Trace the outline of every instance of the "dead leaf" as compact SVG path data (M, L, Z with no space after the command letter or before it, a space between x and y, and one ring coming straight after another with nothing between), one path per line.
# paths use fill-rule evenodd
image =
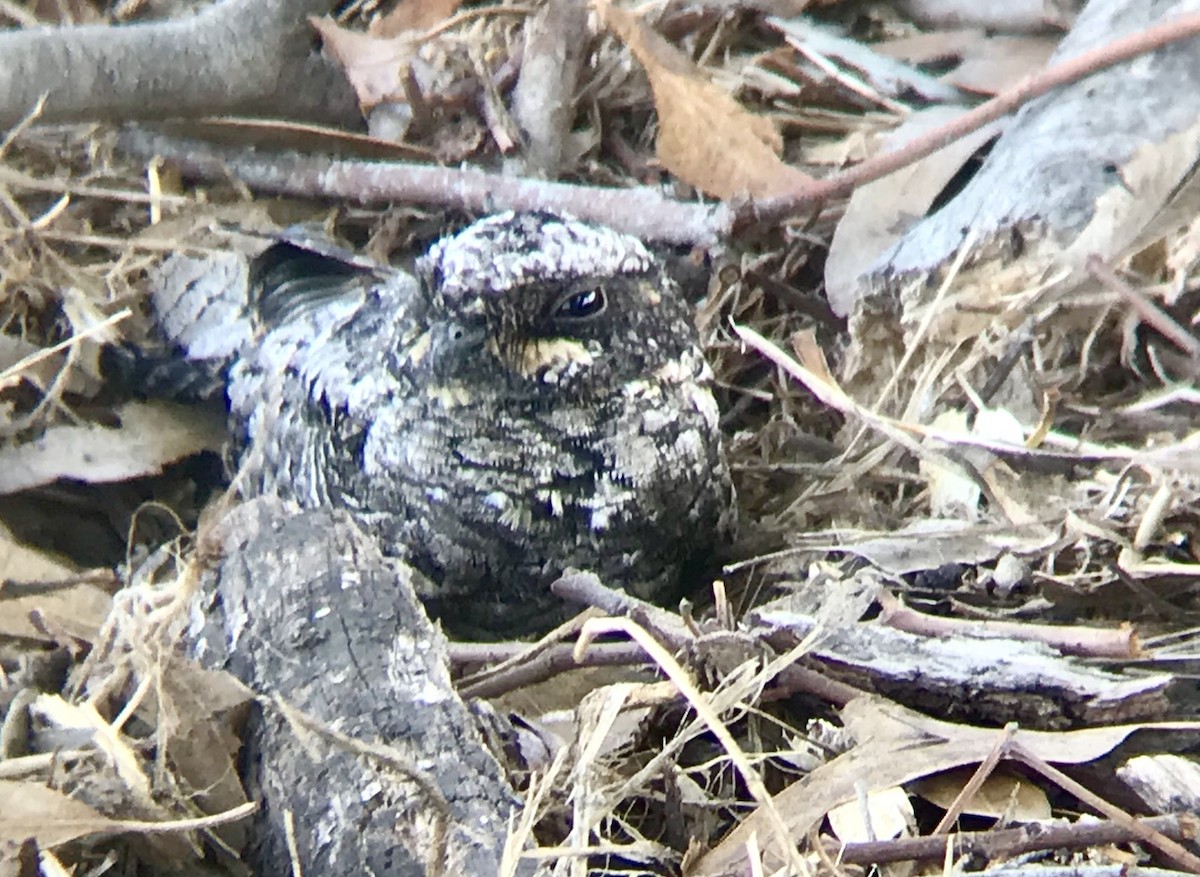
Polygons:
M407 103L408 99L405 87L408 71L419 46L420 34L412 31L404 31L395 36L385 38L342 27L331 18L310 17L310 22L322 38L324 47L337 64L341 66L355 92L361 109L365 114L377 105L387 102Z
M3 572L3 577L9 581L28 582L43 582L67 579L76 574L78 569L64 560L23 544L16 540L9 529L0 524L0 568Z
M0 494L12 493L66 478L91 483L108 483L161 472L166 465L202 451L219 451L225 440L225 426L222 418L205 409L167 402L129 402L116 410L121 425L111 428L95 424L53 426L36 440L0 449Z
M865 696L851 701L841 712L846 729L859 744L782 791L774 799L776 809L785 816L791 835L802 837L835 806L853 800L862 788L867 792L906 783L945 770L984 761L1002 738L1004 731L942 722L892 703ZM1200 733L1200 722L1168 722L1123 725L1066 732L1016 731L1013 741L1051 764L1082 764L1104 756L1138 730L1176 731L1193 734ZM691 873L696 877L715 877L736 870L744 858L748 838L757 833L765 868L774 869L782 864L771 828L761 807L748 816L696 864Z
M1116 165L1111 186L1096 199L1094 212L1089 222L1065 249L1064 258L1072 265L1085 265L1091 253L1134 253L1161 235L1182 225L1194 216L1197 199L1197 178L1194 158L1200 151L1200 121L1194 121L1189 125L1157 142L1142 143L1123 163Z
M120 825L85 804L40 783L0 780L0 812L5 815L0 821L0 844L18 844L29 838L35 838L41 847L52 848L90 834L114 830Z
M1051 807L1044 791L1032 783L1028 778L1004 769L997 769L986 778L977 792L965 805L962 812L966 814L994 818L1004 818L1025 822L1051 818ZM911 786L915 793L945 810L949 808L975 772L968 769L955 769L918 780Z
M909 827L915 825L915 816L909 796L903 789L897 786L865 793L865 805L859 800L851 801L829 810L828 817L832 831L844 843L851 843L893 839L909 832Z
M975 522L978 518L981 489L975 481L967 477L959 470L944 467L931 460L919 460L919 471L926 481L929 492L930 513L935 518L945 518L957 521ZM935 429L966 434L970 432L967 412L951 408L937 415L931 424Z
M191 136L237 148L253 147L260 150L278 152L325 153L341 158L356 158L382 160L433 161L432 151L421 147L327 126L283 120L236 117L212 117L179 123L179 128ZM164 131L173 128L172 123L164 123Z
M944 69L969 54L979 42L987 39L987 32L977 28L962 28L919 32L870 44L872 50L882 55L921 67L940 66Z
M29 342L10 335L0 335L0 389L5 389L26 380L43 391L53 383L63 367L71 367L61 391L82 395L94 395L98 387L96 382L87 380L87 376L77 368L67 365L67 357L65 352L46 353L43 349Z
M943 80L966 90L988 95L994 95L1013 86L1044 67L1059 42L1058 38L1047 36L991 35L966 56L960 66L945 76Z
M995 34L979 29L936 31L916 34L872 44L871 48L882 55L922 66L936 65L943 69L952 68L942 77L943 81L969 91L985 94L995 94L1013 85L1044 66L1061 39L1058 35L1021 35Z
M0 635L51 643L65 635L81 641L92 642L111 608L111 596L102 589L90 584L78 584L44 593L22 595L19 589L5 589L5 599L0 599ZM34 616L40 620L34 623Z
M57 694L41 694L29 708L46 725L78 732L87 736L89 743L105 756L127 793L139 807L153 807L152 784L143 767L143 760L127 738L100 714L94 704L87 702L77 704L69 702Z
M727 200L737 198L765 198L792 192L811 182L811 178L780 160L782 141L771 120L746 111L727 92L708 81L694 63L635 15L610 5L606 0L597 0L596 9L605 27L620 38L636 56L648 74L659 119L657 153L664 166L682 180L708 194Z
M237 757L242 743L235 731L243 707L253 700L254 694L229 673L207 669L176 656L162 674L163 702L153 719L159 731L162 749L204 813L215 813L233 810L247 803L245 791L239 779ZM244 824L232 823L218 830L225 842L236 848L245 843L247 828ZM147 698L146 704L157 703Z
M906 113L908 104L957 104L963 102L963 95L953 86L934 76L875 51L875 47L845 35L840 29L802 17L770 17L765 23L783 34L787 43L813 64L810 75L814 83L827 87L836 83L842 88L849 87L860 96L895 112ZM845 72L834 73L840 66ZM904 105L898 105L893 101L902 101Z
M372 22L368 32L373 36L383 38L390 38L407 31L425 31L435 26L456 13L463 0L403 0L388 13Z

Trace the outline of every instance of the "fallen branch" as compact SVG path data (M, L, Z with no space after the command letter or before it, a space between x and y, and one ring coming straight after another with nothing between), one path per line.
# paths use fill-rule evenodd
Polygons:
M510 177L466 168L446 168L411 163L332 160L323 157L256 153L224 149L207 144L176 140L137 129L127 129L118 134L117 147L145 159L159 156L186 175L219 180L232 176L257 191L296 196L343 199L367 205L382 205L395 202L440 205L478 214L505 210L549 210L565 212L581 219L601 223L643 239L712 246L732 214L724 205L706 205L673 201L652 188L606 188Z
M1050 764L1030 749L1013 739L1006 744L1006 755L1020 762L1109 819L1125 827L1139 840L1156 848L1168 861L1192 874L1200 874L1200 859L1176 840L1165 835L1155 827L1146 824L1092 791ZM1195 838L1194 823L1188 840Z
M594 644L581 663L573 659L573 645L560 643L502 670L491 672L491 668L459 683L458 692L462 698L491 698L544 681L567 671L583 666L604 666L645 665L648 659L642 649L635 644L621 642ZM528 649L528 643L510 643L492 644L450 642L448 652L452 666L477 662L482 659L495 660L507 660Z
M1064 849L1076 849L1141 840L1143 831L1151 830L1173 841L1195 840L1200 824L1193 813L1181 813L1135 820L1137 829L1111 821L1045 825L1039 824L986 832L964 832L845 844L826 843L827 852L843 864L878 864L925 859L944 860L949 847L955 860L965 856L977 856L992 860L1001 860L1036 851Z
M0 32L0 129L9 128L27 116L44 96L45 102L37 116L38 122L115 121L236 114L325 122L361 127L361 118L352 92L344 77L313 50L313 38L306 16L328 12L331 0L225 0L194 16L132 25L35 28Z
M594 574L583 572L569 572L552 584L552 590L562 598L598 608L612 616L629 618L648 631L659 641L675 653L698 641L679 615L607 587ZM780 670L763 693L764 700L773 700L799 693L811 695L836 706L842 706L863 693L860 689L832 678L811 667L795 663ZM745 636L753 637L756 633L749 631Z

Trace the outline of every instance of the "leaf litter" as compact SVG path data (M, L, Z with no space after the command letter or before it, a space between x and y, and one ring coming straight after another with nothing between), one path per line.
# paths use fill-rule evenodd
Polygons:
M865 294L856 281L908 224L936 210L981 146L967 142L830 204L812 218L749 234L710 254L716 270L699 317L716 372L745 533L715 606L649 629L602 623L646 641L660 676L583 677L562 704L543 692L520 698L531 752L540 732L548 745L522 790L527 805L512 836L549 873L831 873L875 842L940 837L960 818L962 848L1017 825L1039 826L1062 841L1024 864L1193 864L1157 829L1140 828L1095 793L1118 786L1135 815L1159 817L1197 808L1194 783L1170 784L1196 769L1193 674L1200 501L1194 365L1196 225L1175 228L1118 264L1125 282L1183 332L1172 341L1120 292L1091 284L1048 300L1053 279L1020 268L986 277L958 264L906 313L906 341L860 315L853 334L843 324ZM412 204L393 211L261 197L228 182L183 183L111 154L104 130L35 128L15 132L0 157L0 404L4 413L0 654L4 719L0 734L0 860L33 837L43 862L88 867L110 856L192 872L215 850L235 861L248 804L236 776L238 716L253 696L226 674L204 670L178 651L203 556L179 530L129 526L164 500L188 532L215 486L185 460L221 444L212 426L123 395L96 365L105 345L154 345L143 310L146 271L170 248L222 247L227 228L331 218L343 235L379 254L423 247L448 218ZM1043 62L1047 39L919 29L891 13L854 24L855 4L821 4L822 32L765 21L758 5L651 4L635 9L605 1L596 8L561 175L609 185L652 181L673 192L733 200L791 193L839 162L863 159L928 112L957 114L972 101L961 90L994 91ZM504 153L506 79L499 59L517 57L525 8L398 4L388 17L316 26L329 46L348 38L393 54L358 81L363 106L407 104L406 144L488 167ZM1087 664L1047 632L1077 628L1133 638L1124 658L1095 651ZM796 694L788 672L801 658L851 687L818 700ZM1126 830L1117 845L1072 851L1085 809ZM931 658L941 649L996 661L964 679ZM899 605L953 626L914 632L898 626ZM1086 765L1105 782L1082 788L1044 766ZM1086 245L1108 259L1118 237L1113 224L1093 229ZM114 546L104 564L80 548L100 527ZM905 642L926 664L875 654ZM1148 150L1129 170L1150 177L1162 163ZM1001 302L1000 319L972 320L973 309ZM989 850L995 866L1017 856L1015 845ZM343 52L348 67L371 56L356 47Z

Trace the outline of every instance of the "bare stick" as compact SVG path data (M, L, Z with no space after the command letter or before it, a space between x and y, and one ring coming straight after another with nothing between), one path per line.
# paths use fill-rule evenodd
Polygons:
M1133 288L1127 283L1097 255L1093 254L1085 262L1090 273L1105 286L1121 295L1137 312L1142 321L1165 337L1192 358L1200 358L1200 341L1146 296Z
M1141 840L1144 832L1150 829L1172 840L1194 840L1200 827L1194 814L1183 813L1135 820L1137 829L1111 821L1029 826L995 831L943 834L840 845L827 844L825 848L843 864L880 864L902 861L943 858L949 839L956 858L973 853L996 861L1039 850L1076 849Z
M593 573L573 571L565 574L551 586L554 592L565 599L599 608L611 615L631 618L644 628L652 632L657 639L672 650L681 650L693 640L693 635L680 616L607 587ZM796 693L805 693L841 707L864 692L850 685L831 678L810 666L793 664L780 670L763 696L765 700L775 700Z
M1149 827L1071 778L1019 743L1014 741L1009 744L1009 756L1021 762L1081 801L1115 822L1124 826L1140 840L1155 847L1174 865L1194 874L1200 874L1200 859L1176 841Z
M464 698L493 698L505 693L537 683L582 666L604 666L643 665L647 663L645 653L635 644L618 642L594 644L581 663L577 663L572 654L573 646L569 644L557 644L524 662L487 676L460 684L458 693ZM476 656L471 653L477 647L490 652L492 644L450 643L448 652L452 662L464 662ZM501 644L524 647L528 644Z
M1088 657L1129 659L1140 655L1136 634L1131 626L1125 625L1119 628L1102 628L1077 625L1052 625L1016 622L948 618L922 613L906 605L889 592L881 591L878 598L882 607L881 622L896 629L924 636L998 637L1044 643L1064 654Z
M226 150L205 144L185 142L129 128L119 134L117 146L143 158L160 155L185 174L216 180L233 176L255 190L287 195L344 199L364 204L417 203L440 205L480 214L504 210L554 210L606 225L644 239L711 246L732 214L725 205L706 205L674 201L649 188L603 188L510 177L484 171L397 162L346 161L294 155L273 155Z

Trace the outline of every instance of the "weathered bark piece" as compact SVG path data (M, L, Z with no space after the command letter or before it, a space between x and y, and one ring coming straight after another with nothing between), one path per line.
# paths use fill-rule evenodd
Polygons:
M193 648L206 663L224 667L264 697L263 708L248 730L243 772L250 794L263 802L247 859L259 874L288 873L285 816L291 814L303 873L324 875L407 875L446 874L497 874L509 820L519 802L477 733L469 712L450 686L443 635L429 622L413 592L412 569L385 559L344 513L323 509L299 513L270 498L239 506L218 525L224 557L207 582L206 622ZM445 859L436 862L444 830ZM307 718L288 721L291 709ZM333 733L311 730L314 721Z
M848 364L848 372L878 383L888 375L882 341L894 352L912 341L938 291L938 282L964 242L974 236L965 265L927 330L928 358L1000 321L1014 326L1026 316L1014 300L1058 271L1066 275L1059 288L1070 288L1085 276L1084 261L1094 253L1108 260L1133 252L1197 211L1200 196L1193 169L1200 150L1200 56L1195 41L1184 41L1098 73L1032 101L1018 113L971 182L940 210L916 225L860 277L858 301L850 322L861 360ZM1096 48L1196 6L1183 0L1092 0L1051 59L1052 64Z
M1142 802L1147 812L1200 812L1200 766L1194 758L1166 752L1134 756L1116 770L1116 775Z
M316 53L306 15L327 13L331 0L224 0L191 17L130 25L41 28L0 32L0 130L8 128L27 115L44 95L46 101L37 119L42 122L158 120L168 118L239 114L346 124L361 122L353 94L341 73Z
M1126 677L1092 668L1039 643L999 638L939 638L919 636L868 621L829 630L809 654L850 684L879 693L932 715L1001 723L1017 721L1027 728L1060 729L1083 723L1094 724L1161 718L1168 710L1166 690L1174 678L1166 674ZM816 618L786 609L786 598L752 612L753 623L780 652L800 642L816 626Z

